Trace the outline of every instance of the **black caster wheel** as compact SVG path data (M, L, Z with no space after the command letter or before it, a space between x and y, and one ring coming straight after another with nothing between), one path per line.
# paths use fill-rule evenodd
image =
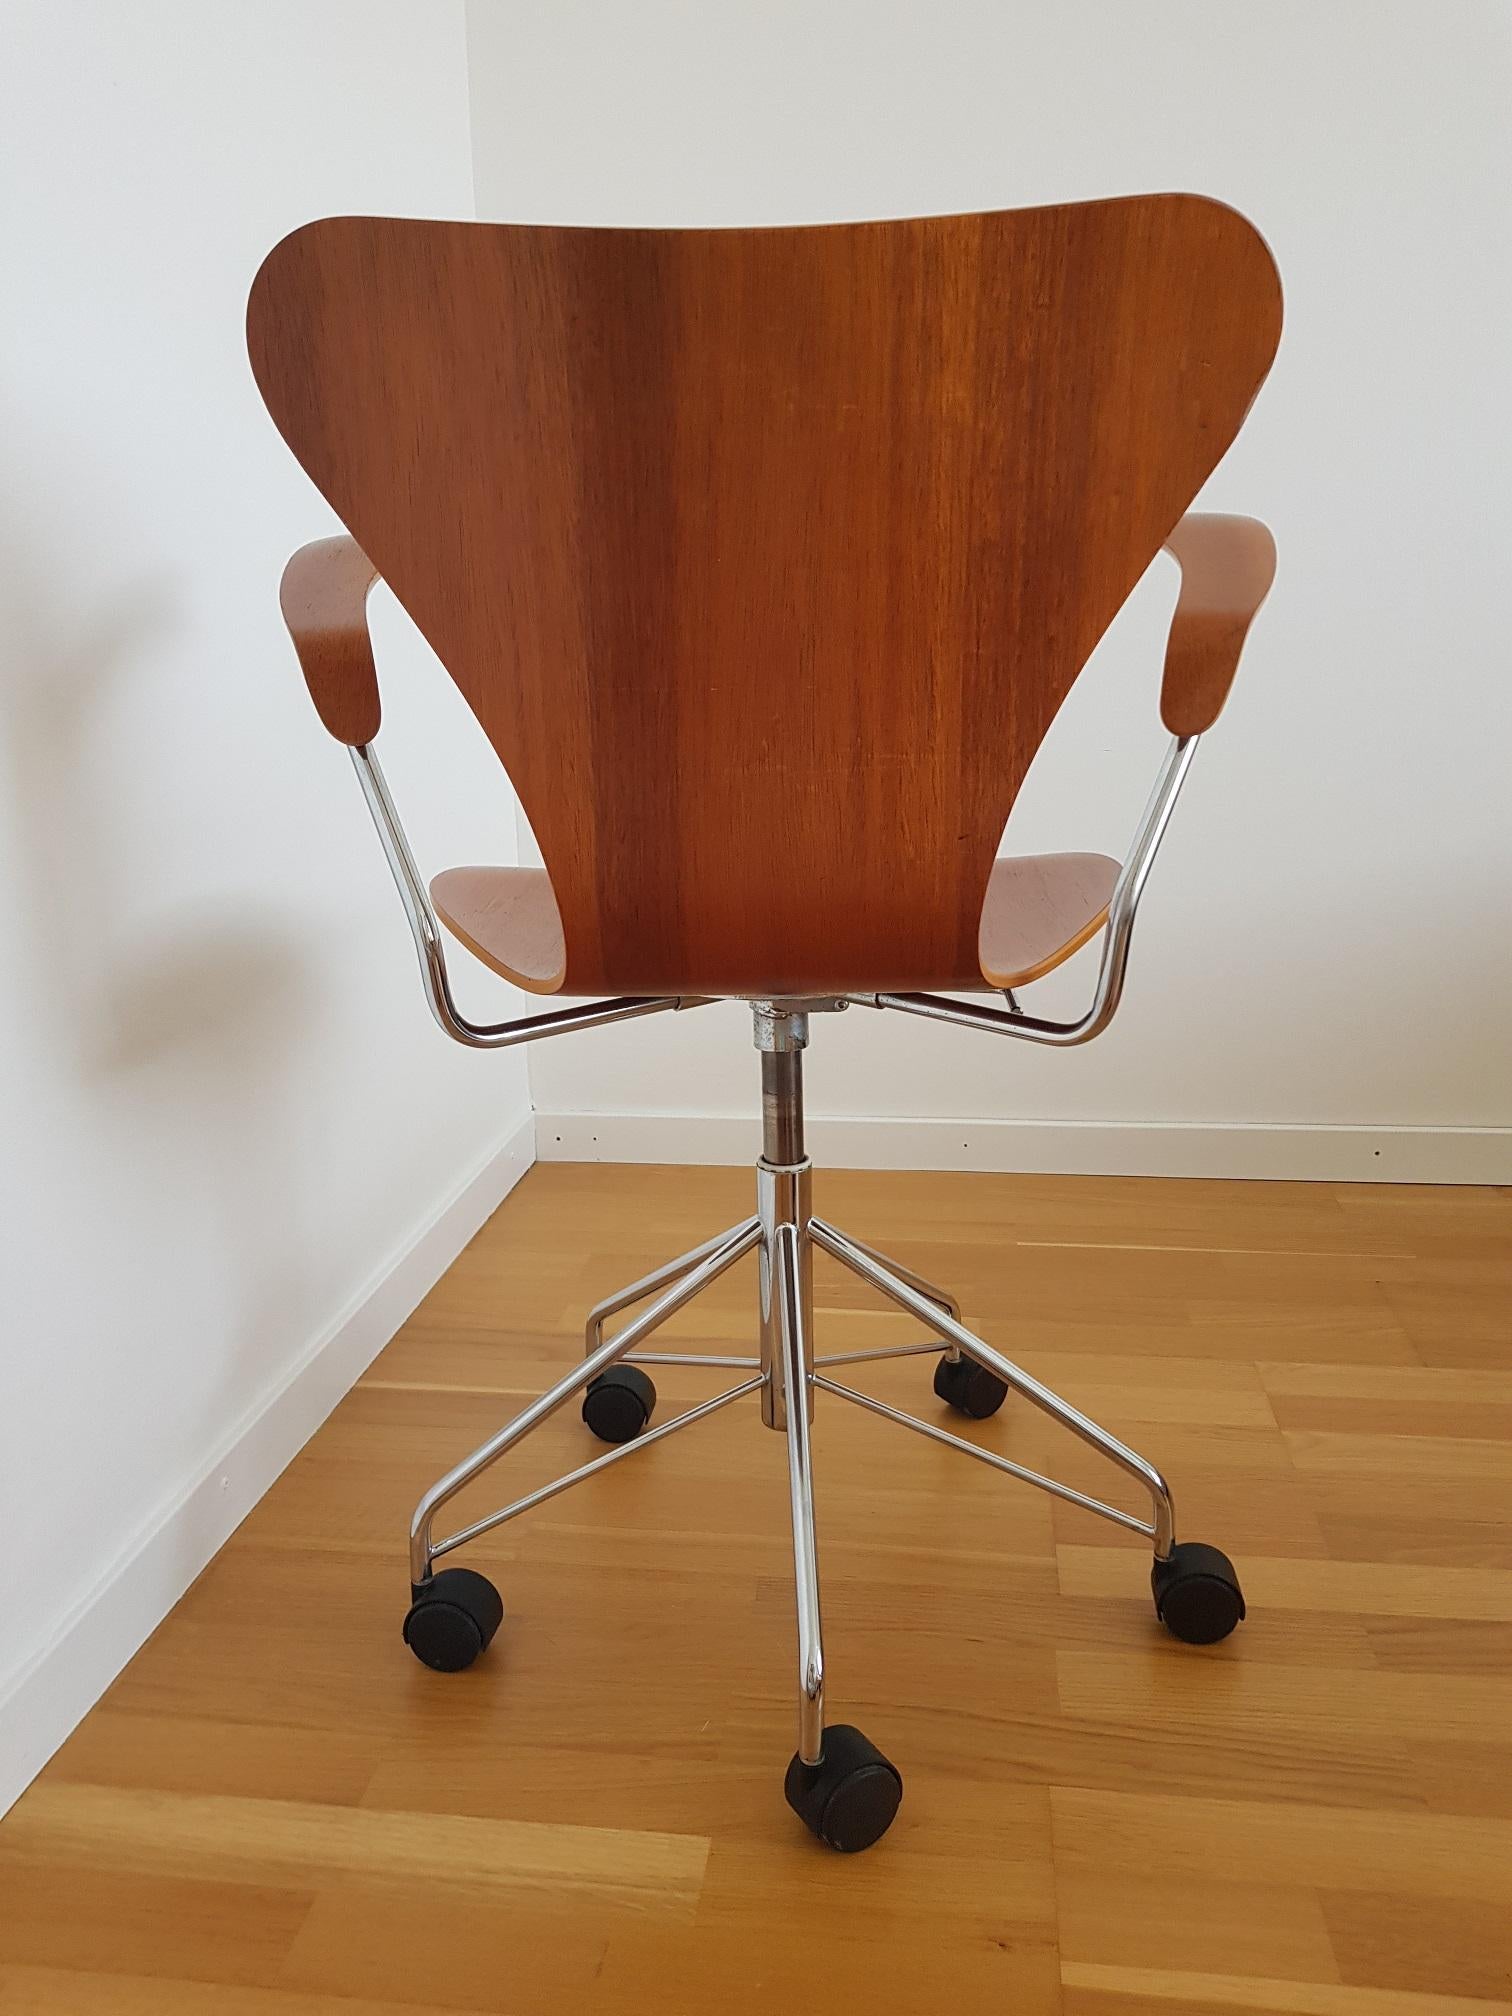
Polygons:
M813 1834L840 1853L855 1853L872 1846L889 1829L903 1796L899 1770L857 1729L849 1725L836 1725L825 1729L822 1761L816 1766L805 1765L796 1754L788 1767L784 1788L787 1801Z
M605 1442L623 1444L634 1440L645 1428L655 1406L656 1390L652 1379L641 1368L621 1364L612 1366L593 1380L587 1387L582 1407L582 1419L596 1437Z
M1168 1559L1156 1561L1150 1574L1157 1615L1171 1635L1188 1644L1211 1644L1225 1639L1246 1615L1244 1600L1233 1564L1220 1550L1200 1542L1177 1543Z
M403 1633L406 1644L423 1664L437 1671L460 1671L470 1667L490 1644L504 1616L503 1603L496 1589L483 1575L463 1567L439 1572L414 1589L414 1599L405 1620Z
M943 1356L937 1364L933 1381L934 1392L955 1410L974 1419L985 1419L996 1413L1002 1405L1009 1390L1006 1384L993 1373L963 1353L955 1362Z

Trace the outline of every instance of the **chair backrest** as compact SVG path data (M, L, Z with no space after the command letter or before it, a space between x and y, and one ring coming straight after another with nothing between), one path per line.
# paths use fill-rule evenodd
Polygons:
M1092 648L1236 434L1280 338L1280 284L1265 244L1243 217L1212 200L1172 194L988 214L799 228L631 231L334 217L297 230L267 257L250 296L249 345L257 383L284 438L448 668L508 771L536 832L562 911L570 993L619 988L765 994L909 986L943 970L973 971L980 906L1004 823L1033 755Z

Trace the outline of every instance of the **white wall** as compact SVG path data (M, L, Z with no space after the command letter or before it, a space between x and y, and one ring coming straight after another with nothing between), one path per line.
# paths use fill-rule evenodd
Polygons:
M0 1805L16 1790L300 1443L529 1157L523 1062L455 1051L428 1020L400 910L344 754L318 729L277 611L277 578L288 552L333 523L263 414L244 355L243 302L258 261L279 235L312 216L349 209L465 216L473 209L461 6L354 0L207 7L194 0L139 0L129 7L33 0L7 8L0 78L6 312L0 323L0 1162L4 1175L0 1309L0 1519L6 1540L6 1627L0 1643ZM425 649L391 608L378 611L390 773L425 859L510 858L514 816L490 758Z
M1511 1179L1512 1084L1509 1062L1512 694L1504 622L1512 531L1512 206L1512 20L1500 0L1429 9L1416 0L1165 0L1159 8L1109 0L722 0L646 0L632 8L471 0L469 19L478 214L519 220L712 225L944 212L1172 188L1213 193L1247 212L1273 245L1287 293L1287 332L1273 378L1203 501L1263 517L1276 529L1281 569L1225 717L1199 757L1142 916L1128 997L1112 1032L1083 1052L1049 1053L859 1011L817 1027L809 1068L819 1152L857 1160ZM718 1009L542 1048L530 1061L543 1154L745 1155L753 1144L754 1074L738 1009ZM1161 562L1109 635L1054 731L1010 825L1007 852L1060 845L1122 852L1161 749L1154 702L1175 574ZM1051 1013L1083 1000L1091 979L1087 953L1029 997Z

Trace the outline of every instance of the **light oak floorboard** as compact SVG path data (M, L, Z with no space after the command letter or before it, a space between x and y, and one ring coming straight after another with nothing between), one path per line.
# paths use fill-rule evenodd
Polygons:
M820 1172L815 1208L961 1295L965 1321L1163 1466L1175 1487L1180 1532L1224 1546L1240 1563L1251 1615L1224 1646L1181 1648L1155 1625L1138 1539L824 1398L814 1428L831 1714L862 1725L903 1768L906 1803L888 1840L860 1859L828 1856L797 1828L779 1789L794 1738L792 1598L784 1449L747 1402L486 1537L463 1557L499 1582L508 1616L491 1654L466 1675L429 1674L401 1646L407 1518L420 1489L574 1361L591 1301L751 1210L748 1172L541 1165L516 1189L0 1827L0 2011L18 2016L404 2016L444 2009L526 2016L825 2008L1059 2016L1508 2016L1512 1991L1512 1198L1493 1190ZM838 1376L1012 1457L1132 1505L1125 1483L1023 1402L978 1425L942 1413L922 1357L844 1369ZM570 1405L454 1507L458 1523L598 1452ZM820 1256L815 1278L820 1352L909 1341L912 1324ZM658 1344L754 1352L755 1265L748 1260L666 1329ZM662 1416L726 1384L719 1371L656 1370Z

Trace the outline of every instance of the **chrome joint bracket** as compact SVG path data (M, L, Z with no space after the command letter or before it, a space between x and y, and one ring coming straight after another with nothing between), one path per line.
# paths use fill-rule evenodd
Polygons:
M757 1000L752 1002L754 1047L765 1056L800 1052L807 1047L809 1036L808 1016L812 1003Z

